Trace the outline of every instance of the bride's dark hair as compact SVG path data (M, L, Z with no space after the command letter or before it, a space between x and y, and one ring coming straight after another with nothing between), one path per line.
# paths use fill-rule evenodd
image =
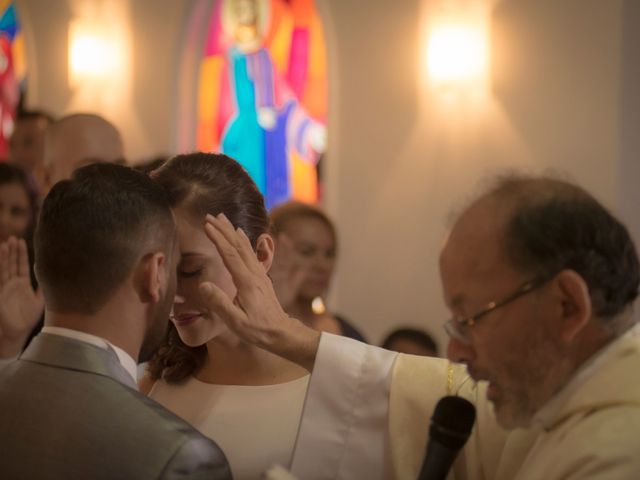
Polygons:
M197 221L204 221L206 214L216 215L222 212L236 228L241 228L249 238L254 248L260 235L269 231L269 221L263 198L257 187L245 170L234 160L223 154L197 152L179 155L169 160L151 173L151 177L164 187L172 207L185 211ZM152 379L156 380L160 378L173 383L182 381L199 370L205 362L207 353L206 346L190 347L182 342L174 325L171 322L166 338L156 354L149 363L148 370Z

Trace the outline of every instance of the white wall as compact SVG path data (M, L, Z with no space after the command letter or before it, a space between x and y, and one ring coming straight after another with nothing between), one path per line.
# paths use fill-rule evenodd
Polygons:
M619 170L618 203L620 213L630 227L636 241L640 241L640 189L638 184L640 179L640 90L640 55L638 51L640 44L640 29L637 28L640 17L640 2L632 0L626 0L624 4L622 15L624 24L622 46L622 69L621 92L618 98L618 105L620 110L618 135L620 140L620 154L618 160Z
M632 0L515 0L491 1L493 50L493 88L490 97L479 103L447 98L428 88L419 72L420 46L425 13L438 4L435 0L316 0L326 25L330 69L329 152L326 168L327 182L325 205L338 224L341 239L339 270L332 297L333 305L376 342L396 323L427 327L444 340L440 327L447 313L442 302L436 260L450 212L478 189L478 182L492 172L512 167L536 170L550 167L567 173L615 209L620 210L638 233L635 205L640 198L636 184L640 168L636 159L638 120L637 80L640 76L640 44L630 31L640 20L640 9L631 6ZM174 151L178 56L184 24L193 1L153 0L112 0L124 5L132 28L134 70L131 102L111 116L124 131L129 157L136 158ZM31 36L32 59L36 59L37 75L29 90L29 103L60 114L68 110L73 96L66 85L66 22L76 2L58 0L56 10L38 0L17 0Z
M516 0L497 2L492 8L493 93L484 104L446 98L419 83L418 61L422 6L420 1L383 2L330 0L323 13L332 17L334 39L331 51L331 129L328 188L328 207L339 223L342 242L339 279L334 304L377 342L396 322L428 327L444 340L441 324L447 316L441 297L436 260L450 212L478 189L478 182L491 173L512 167L535 171L553 168L580 182L613 208L619 208L621 181L620 151L621 115L621 81L622 1L578 0L551 1ZM640 44L626 45L637 58ZM640 20L636 8L635 25ZM432 8L436 2L424 2Z
M93 111L95 105L102 105L99 112L117 125L123 134L127 156L134 161L173 152L175 142L174 135L178 63L183 34L192 0L154 0L17 0L16 5L25 30L27 46L28 79L27 106L43 108L57 115L78 111ZM116 18L131 47L130 69L125 74L127 79L115 78L116 85L108 85L99 92L89 92L90 96L69 85L67 72L68 22L75 17L104 16L109 13ZM110 89L117 86L122 88L116 102L109 102Z

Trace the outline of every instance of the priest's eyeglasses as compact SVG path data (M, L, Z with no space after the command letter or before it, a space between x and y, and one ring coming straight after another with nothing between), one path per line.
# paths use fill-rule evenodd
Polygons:
M449 336L458 340L463 343L470 344L470 330L476 323L481 318L493 311L509 304L521 297L541 287L553 278L553 276L544 276L524 283L513 292L500 300L491 302L478 312L469 316L460 318L454 317L445 322L444 326L445 330Z

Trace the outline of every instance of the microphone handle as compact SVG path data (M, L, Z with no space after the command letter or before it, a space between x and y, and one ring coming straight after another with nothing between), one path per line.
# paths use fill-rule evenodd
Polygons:
M428 445L426 454L417 480L446 480L449 471L460 449L453 449L443 445L435 441L430 441Z

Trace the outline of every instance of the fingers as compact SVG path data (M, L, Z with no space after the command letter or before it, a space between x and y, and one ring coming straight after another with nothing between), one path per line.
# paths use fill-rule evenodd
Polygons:
M233 300L223 291L212 282L202 282L199 287L200 293L208 309L217 313L227 324L231 323L230 327L233 329L234 324L237 322L237 317L243 314L241 310L235 305Z
M218 228L230 245L236 249L247 266L250 267L257 261L255 253L250 241L243 230L239 228L237 230L222 212L216 218L210 215L206 216L208 221Z
M237 228L236 233L239 244L237 245L238 249L248 268L255 273L262 275L265 273L264 269L258 260L256 253L252 245L250 240L242 228Z
M18 276L23 277L29 278L30 274L29 262L29 258L26 243L23 239L20 239L17 244L17 259L16 264L17 272Z
M232 276L234 282L238 288L249 282L250 271L236 249L232 246L218 229L210 223L206 223L204 228L207 236L213 242L221 257L225 266Z
M14 237L10 237L7 243L9 248L8 253L8 260L9 278L14 278L17 276L18 252L18 240Z
M9 251L8 242L4 241L0 246L0 287L4 286L8 282L9 276Z
M18 268L18 249L19 241L14 237L10 237L0 245L0 285L4 286L8 281L17 276ZM25 245L25 251L26 249L26 243Z
M242 229L235 229L229 220L222 213L215 217L207 215L206 219L209 230L205 225L205 230L210 239L215 243L224 261L226 254L233 266L229 269L231 273L235 273L230 269L236 267L236 272L241 274L250 272L260 274L265 272L257 259L256 254L250 241ZM235 260L236 256L241 262Z

